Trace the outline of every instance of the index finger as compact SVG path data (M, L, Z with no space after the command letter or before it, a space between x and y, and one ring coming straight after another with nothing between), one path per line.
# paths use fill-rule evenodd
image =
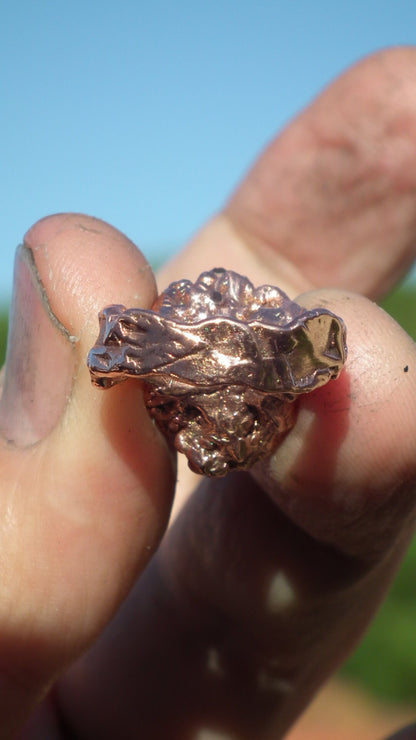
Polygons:
M381 296L406 272L415 257L416 233L415 211L416 99L414 80L416 69L416 49L411 47L382 51L360 62L341 76L285 129L270 145L249 173L221 214L211 221L176 260L160 273L161 288L170 280L185 277L195 279L200 272L215 264L242 272L257 284L273 282L293 296L312 287L333 286L362 293L372 298Z

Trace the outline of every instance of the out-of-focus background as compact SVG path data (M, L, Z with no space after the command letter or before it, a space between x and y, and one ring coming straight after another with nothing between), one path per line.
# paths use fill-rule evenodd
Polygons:
M0 207L2 238L0 249L0 349L3 356L12 279L13 252L26 229L40 217L56 211L82 211L108 220L137 242L154 266L171 256L210 215L217 210L264 145L338 73L366 54L389 45L416 44L416 4L408 0L351 0L337 3L327 0L259 3L255 0L157 0L81 1L65 3L50 0L10 2L2 1L0 27ZM324 696L317 739L326 738L322 715L339 705L369 731L361 737L377 740L382 730L395 724L397 712L416 717L416 545L410 552L389 597L363 643ZM416 339L416 282L412 276L384 304ZM343 738L338 719L326 737ZM308 737L312 738L313 712Z

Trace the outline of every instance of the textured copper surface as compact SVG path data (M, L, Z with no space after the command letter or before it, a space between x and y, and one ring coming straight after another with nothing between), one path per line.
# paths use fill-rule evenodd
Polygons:
M183 280L171 284L161 295L152 310L113 305L106 308L99 315L100 332L96 343L89 353L88 362L93 384L107 388L131 376L144 381L147 407L161 429L173 442L177 450L186 454L192 471L211 476L223 476L231 470L250 468L256 461L272 452L282 435L294 422L294 401L300 394L312 391L339 375L346 357L346 334L343 320L323 308L308 310L293 302L278 288L266 285L256 289L248 279L236 273L219 268L201 274L195 283Z

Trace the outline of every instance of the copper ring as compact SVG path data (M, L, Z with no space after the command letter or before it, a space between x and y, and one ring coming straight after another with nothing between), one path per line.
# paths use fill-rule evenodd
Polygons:
M271 454L282 436L295 422L294 401L300 394L307 393L338 377L347 358L346 332L343 320L325 308L307 310L291 300L277 287L266 285L257 288L245 277L220 267L200 274L196 282L182 280L172 283L160 296L152 310L111 305L99 313L99 337L87 357L92 381L98 387L107 388L130 377L144 381L145 402L150 413L162 431L187 458L192 471L208 476L222 476L233 470L250 468L260 459Z

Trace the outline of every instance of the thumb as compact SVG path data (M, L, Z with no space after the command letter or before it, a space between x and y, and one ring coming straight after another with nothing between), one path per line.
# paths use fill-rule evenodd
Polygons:
M105 304L117 302L149 308L155 297L155 284L149 265L132 243L105 223L81 215L51 216L32 227L17 253L14 290L3 392L0 404L0 471L0 525L2 578L2 597L0 605L0 673L15 677L0 699L0 726L13 705L14 687L24 685L29 698L48 682L86 647L112 615L156 547L167 522L174 483L174 466L165 441L151 422L143 403L139 383L127 382L106 393L92 387L85 359L98 333L97 313Z

